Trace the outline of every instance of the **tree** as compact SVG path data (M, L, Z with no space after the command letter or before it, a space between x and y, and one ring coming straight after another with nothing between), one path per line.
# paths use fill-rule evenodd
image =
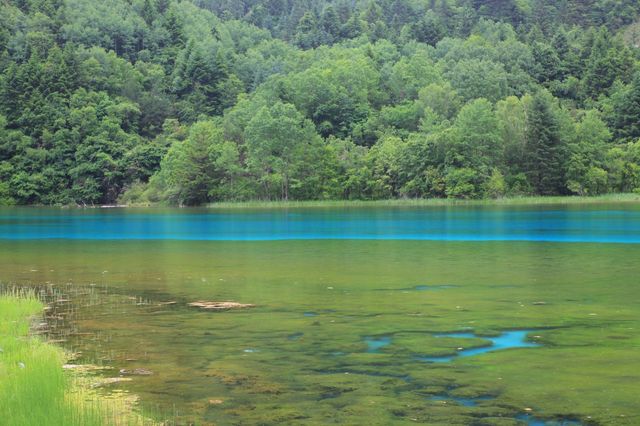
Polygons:
M464 100L470 100L478 98L485 98L491 101L496 101L503 98L509 94L507 74L502 65L491 61L472 59L458 61L445 75L449 80L456 91Z
M434 46L444 37L446 29L437 15L433 11L429 10L420 20L410 25L409 29L409 33L412 39Z
M560 138L559 127L552 111L548 96L539 91L533 98L527 121L527 129L526 158L524 166L527 178L536 193L540 195L556 195L565 193L563 164L564 150L563 142Z
M262 198L288 200L292 192L292 188L305 185L301 175L310 164L304 160L311 160L321 141L315 131L313 124L299 113L293 105L277 102L269 107L262 107L246 126L244 139L247 145L247 165L249 169L255 176L260 186L259 194Z
M631 140L640 137L640 72L636 72L633 80L630 85L614 103L613 121L616 131L616 135L620 138Z
M300 20L296 29L295 39L298 46L304 49L308 49L316 47L322 42L322 37L320 33L318 23L315 15L311 12L306 12Z

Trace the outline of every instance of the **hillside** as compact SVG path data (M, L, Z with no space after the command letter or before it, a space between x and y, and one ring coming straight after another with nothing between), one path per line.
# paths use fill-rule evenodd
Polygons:
M635 41L640 5L637 1L461 0L268 0L242 1L106 0L3 0L0 10L0 204L106 204L120 202L162 202L191 205L215 201L254 200L377 199L412 197L482 198L521 195L588 195L640 191L640 52Z

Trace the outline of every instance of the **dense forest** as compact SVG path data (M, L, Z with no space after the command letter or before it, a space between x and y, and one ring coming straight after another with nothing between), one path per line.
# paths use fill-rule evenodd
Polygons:
M188 205L224 200L381 199L404 197L480 198L525 195L593 194L640 191L640 2L633 0L431 0L0 0L0 204L61 204L90 205L123 202L163 202Z

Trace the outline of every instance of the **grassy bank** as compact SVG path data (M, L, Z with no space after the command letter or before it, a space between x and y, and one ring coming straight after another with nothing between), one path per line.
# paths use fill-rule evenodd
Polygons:
M24 426L43 425L58 426L129 425L138 425L145 424L145 420L126 412L125 404L111 399L108 404L97 402L97 395L77 384L62 368L65 358L63 350L29 334L31 319L40 314L45 306L31 292L15 292L11 294L0 294L0 423L7 426Z
M236 202L220 202L207 204L206 208L304 208L327 207L380 207L387 206L391 207L414 206L432 206L499 205L570 205L616 203L640 203L640 194L609 194L600 196L551 196L517 197L494 199L467 200L434 198L430 199L401 199L365 201L361 200L334 200L312 201L258 201Z

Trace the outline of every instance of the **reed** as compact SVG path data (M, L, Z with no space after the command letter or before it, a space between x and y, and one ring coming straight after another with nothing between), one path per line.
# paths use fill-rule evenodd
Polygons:
M31 325L41 317L44 306L33 289L5 288L0 294L0 407L1 423L6 426L30 426L34 425L67 426L121 425L134 426L152 424L154 423L133 412L132 404L125 398L116 398L102 399L93 391L82 385L82 378L73 376L63 370L65 354L61 348L47 343L38 337L30 334Z
M301 208L344 207L388 207L435 206L467 206L534 205L577 205L611 203L640 203L640 194L610 194L599 196L546 196L524 197L511 197L495 199L477 199L469 200L436 198L428 199L402 199L380 200L331 200L309 201L257 201L235 202L220 202L207 204L206 208L219 209L244 208Z

